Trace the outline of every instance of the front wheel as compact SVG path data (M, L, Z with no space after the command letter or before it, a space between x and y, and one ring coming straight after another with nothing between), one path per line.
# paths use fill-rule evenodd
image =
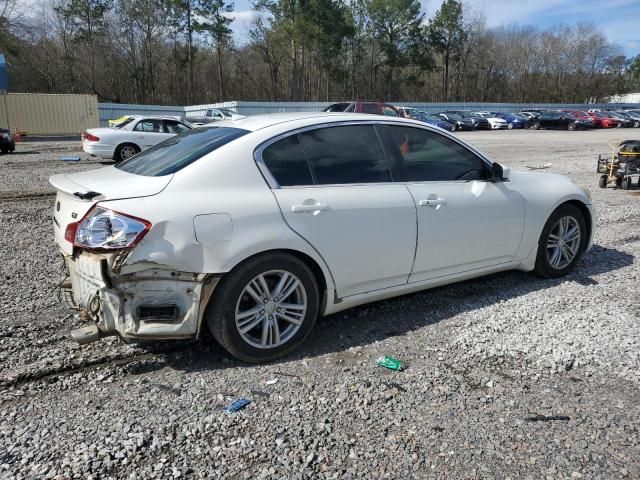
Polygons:
M216 289L212 303L207 310L206 317L210 331L219 344L230 353L241 360L254 363L274 360L285 356L298 348L308 336L315 322L319 309L319 291L315 277L307 265L294 256L284 253L268 253L245 261L224 277Z
M541 126L539 122L535 122L532 127L534 130L538 130L542 127Z
M568 129L569 131L573 131L576 130L576 125L573 123L569 123L568 125Z
M585 218L581 210L570 204L566 204L557 208L547 220L540 237L536 261L535 272L542 277L553 278L564 276L572 270L580 259L588 240Z
M507 125L507 127L510 131L511 130L514 128L514 124L511 122L510 121Z

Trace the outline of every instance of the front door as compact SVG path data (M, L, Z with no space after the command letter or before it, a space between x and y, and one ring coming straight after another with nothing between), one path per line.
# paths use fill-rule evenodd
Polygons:
M270 145L261 152L262 160L277 183L272 190L288 225L317 250L329 267L334 279L338 296L343 297L403 284L408 281L414 257L416 242L416 208L410 193L402 183L393 183L391 173L374 127L366 124L324 127L293 134Z
M410 282L421 281L488 267L511 261L517 252L524 226L524 202L519 194L511 190L506 182L494 183L490 181L490 164L465 147L444 135L418 128L399 126L387 126L386 130L389 148L395 149L409 189L416 203L418 226L418 243Z

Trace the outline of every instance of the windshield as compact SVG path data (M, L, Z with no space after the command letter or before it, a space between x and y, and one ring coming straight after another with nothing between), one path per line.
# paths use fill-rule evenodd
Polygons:
M450 113L446 113L447 117L449 117L449 119L456 121L460 121L463 119L459 115Z
M563 118L571 119L575 119L575 118L572 114L565 112L560 112L560 116Z
M223 113L223 115L230 117L234 115L236 115L236 113L231 110L224 108L219 108L218 110Z
M170 138L117 165L116 168L134 174L146 176L162 176L171 174L176 172L222 146L250 132L244 129L225 127L205 127L191 130L179 135Z

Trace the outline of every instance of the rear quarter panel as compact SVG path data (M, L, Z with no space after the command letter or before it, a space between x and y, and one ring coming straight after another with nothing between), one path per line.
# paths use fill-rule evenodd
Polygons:
M203 273L225 273L244 260L256 254L270 250L289 249L303 253L315 260L323 271L328 288L333 288L330 271L318 253L304 240L289 228L284 221L276 200L254 161L253 152L256 145L273 136L267 132L250 134L222 147L176 173L168 187L159 194L152 197L102 202L103 206L149 220L153 227L128 257L122 273L148 268L150 263L162 265L181 271ZM211 214L223 214L230 217L231 233L222 241L209 242L195 237L194 217Z

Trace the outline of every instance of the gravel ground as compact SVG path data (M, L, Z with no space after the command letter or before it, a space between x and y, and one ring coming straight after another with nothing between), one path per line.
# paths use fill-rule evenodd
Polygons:
M59 304L56 291L61 265L51 236L52 197L47 177L54 173L99 167L97 160L71 164L58 160L63 155L81 155L77 142L19 144L16 154L0 157L0 271L3 281L0 287L0 477L5 478L479 478L485 479L640 478L640 339L639 316L640 192L598 188L594 156L608 152L607 139L638 136L637 130L591 132L503 131L459 134L497 160L515 169L552 164L547 170L568 175L591 188L598 215L595 245L574 273L559 281L543 280L522 272L509 272L357 308L320 321L306 346L295 356L271 365L249 366L236 362L210 341L125 345L112 338L80 348L67 338L67 329L78 321ZM385 353L406 360L409 368L399 373L377 368L374 360ZM253 401L241 412L226 414L221 408L241 396Z

